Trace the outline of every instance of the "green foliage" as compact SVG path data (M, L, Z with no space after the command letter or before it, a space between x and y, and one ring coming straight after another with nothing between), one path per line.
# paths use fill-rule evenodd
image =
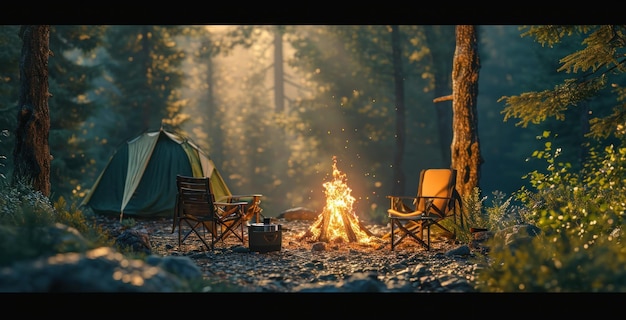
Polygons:
M579 82L574 79L568 79L562 84L556 86L551 90L546 90L539 92L531 92L523 93L518 96L504 97L500 98L498 102L505 100L507 106L504 111L504 120L506 121L512 118L519 118L517 125L524 127L531 123L538 124L544 121L548 118L553 117L558 120L565 120L565 111L572 105L580 104L583 101L596 94L607 85L605 76L585 82Z
M481 196L480 188L474 188L473 192L463 199L463 226L459 221L455 224L449 219L443 221L443 225L447 228L457 230L456 239L463 243L469 243L472 239L471 228L481 228L494 232L516 224L523 223L522 218L519 214L520 208L512 204L513 197L506 197L506 194L500 191L493 191L490 206L485 206L485 202L490 199L486 196Z
M520 35L523 36L532 36L543 46L547 45L551 47L555 45L560 42L563 38L571 36L577 32L581 32L585 33L589 31L590 26L570 25L551 25L547 26L526 26L521 28L527 30Z
M75 201L70 204L69 205L63 197L59 197L54 204L54 208L56 212L56 221L74 228L93 244L92 247L111 246L114 241L105 230L94 221L90 221L83 211L78 208L78 207Z
M524 203L526 208L532 208L526 219L535 223L541 228L546 228L550 231L558 232L559 230L584 225L602 216L613 223L599 227L606 228L597 230L603 233L612 232L623 215L626 209L626 148L616 148L612 145L604 148L601 152L592 147L587 161L580 172L570 172L571 164L557 161L560 153L560 148L552 148L552 143L548 140L543 151L534 152L533 157L544 160L548 163L547 172L533 171L526 176L535 192L522 188L517 194L518 199ZM540 139L549 138L550 134L546 132Z
M493 195L492 205L486 208L486 212L488 219L487 227L491 230L497 231L515 225L523 223L524 221L520 215L521 208L512 204L513 197L506 197L506 194L494 190Z
M575 230L567 230L567 232L546 236L540 236L535 238L530 242L523 244L513 251L491 242L493 248L489 255L493 260L489 267L480 272L477 279L479 290L493 292L623 292L626 288L626 272L623 267L626 260L626 253L623 247L623 236L615 237L607 237L599 236L594 239L585 239L577 234Z
M11 186L3 179L0 188L0 265L9 265L14 262L64 252L83 250L111 244L109 238L99 229L90 224L83 216L81 211L72 206L68 210L63 198L53 205L41 192L35 191L28 184L20 183ZM83 241L72 241L64 240L56 241L50 238L55 236L55 232L61 225L70 226L81 233L75 236L87 239L86 247L82 247ZM64 231L57 230L59 232L71 232L69 228Z
M462 202L463 208L463 217L464 221L462 227L460 224L456 225L449 219L442 220L442 225L449 230L453 229L457 230L456 239L463 243L469 243L472 238L470 228L487 228L488 222L483 208L483 204L487 197L481 197L480 190L478 187L474 188L472 193L465 197Z
M0 91L0 178L11 175L12 167L12 158L5 158L12 154L14 139L11 134L15 129L17 122L15 117L17 114L17 103L19 95L19 86L20 82L19 69L19 62L21 46L21 40L19 37L19 25L4 25L0 27L0 54Z
M601 152L592 147L587 161L579 172L571 172L571 164L557 161L561 149L555 148L549 140L544 145L544 150L535 152L532 157L548 162L546 172L533 171L526 176L533 188L521 188L516 196L525 209L520 212L524 219L540 227L543 234L511 251L504 243L493 240L489 241L491 264L478 275L479 290L497 292L617 292L626 290L626 272L623 266L626 261L626 250L623 246L624 240L623 223L626 210L626 148L605 147ZM547 131L540 139L546 139L551 136Z
M594 118L590 120L590 131L596 133L598 137L606 138L613 134L622 140L626 134L626 126L624 125L626 122L626 115L623 111L626 107L624 103L626 100L626 88L614 85L613 92L618 96L617 101L621 103L614 107L611 114L603 118Z
M0 223L4 225L17 226L27 225L38 226L42 226L51 225L54 221L54 210L47 197L43 195L40 191L34 191L29 184L22 182L17 182L11 186L7 180L0 180L0 188L3 192L0 192Z
M114 112L117 122L107 125L107 134L113 141L118 142L133 136L140 132L150 129L154 130L159 128L162 124L166 124L175 129L179 129L178 115L186 103L181 97L183 74L181 66L185 55L182 48L176 45L176 37L182 30L182 26L132 25L109 26L104 34L104 46L110 58L102 62L107 74L111 76L111 84L116 88L107 92L110 103L109 108Z
M564 111L576 107L580 108L589 106L594 109L586 115L591 126L586 136L597 138L605 138L620 132L615 128L616 120L625 118L623 104L614 104L623 100L622 90L612 90L612 88L619 88L624 79L623 54L626 47L626 27L619 25L602 25L600 26L537 26L525 27L526 31L521 36L533 36L537 42L551 47L567 39L575 41L582 39L582 48L568 54L559 61L561 65L556 71L571 74L583 73L575 78L565 79L563 83L556 86L550 90L527 92L517 96L502 97L499 101L505 101L506 106L503 110L505 121L510 118L517 118L521 120L517 124L525 127L530 123L540 123L551 117L563 121L565 117ZM608 115L605 110L609 110L612 103L614 114Z
M4 184L0 193L0 228L2 228L0 235L0 265L5 265L9 264L13 261L36 257L45 253L53 250L52 244L48 243L45 237L39 230L44 227L53 225L55 220L54 215L54 211L47 198L40 192L33 191L29 186L21 183L16 184L14 187L9 187L4 180Z
M530 123L540 124L550 117L562 121L570 109L580 107L580 113L570 113L588 120L589 130L582 126L579 135L598 139L614 138L617 144L608 143L604 146L583 142L565 150L578 148L586 156L578 158L579 164L559 160L564 149L554 147L554 141L545 141L543 150L534 152L532 157L548 163L545 171L534 170L524 177L530 184L529 188L523 187L515 194L525 209L519 212L527 220L541 228L543 234L513 251L504 244L495 240L490 241L492 262L478 277L481 289L485 291L504 292L618 292L626 289L626 273L623 268L626 252L623 248L624 235L622 228L626 206L626 148L622 147L624 140L624 89L619 85L624 79L623 54L626 43L626 30L625 26L604 25L600 26L540 26L526 27L527 31L521 36L533 36L540 43L551 47L562 42L566 38L582 39L580 50L574 50L560 60L561 66L556 70L570 74L583 73L576 78L567 79L553 89L539 92L529 92L513 97L503 97L507 105L503 111L506 120L512 117L520 119L517 125L525 126ZM550 139L551 133L546 131L539 139Z

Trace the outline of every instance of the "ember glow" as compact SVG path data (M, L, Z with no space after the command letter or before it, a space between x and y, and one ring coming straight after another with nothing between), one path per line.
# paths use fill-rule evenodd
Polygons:
M333 156L333 179L324 183L326 199L326 204L322 212L313 224L300 238L315 241L343 243L341 242L356 242L369 244L373 237L372 233L362 226L353 210L353 206L355 199L351 194L351 190L346 183L347 179L346 175L337 169L337 159Z

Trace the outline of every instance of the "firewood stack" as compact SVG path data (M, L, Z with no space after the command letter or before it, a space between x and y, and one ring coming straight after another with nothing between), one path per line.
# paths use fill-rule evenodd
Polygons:
M307 240L315 242L341 242L345 240L349 242L360 242L359 238L375 236L368 229L364 227L360 221L352 214L344 211L339 212L336 218L330 210L324 210L313 224L304 234L300 236L300 240ZM357 237L358 233L361 237Z
M352 211L352 204L355 199L350 195L351 190L346 183L346 175L340 172L336 166L336 158L333 156L333 180L325 183L324 184L326 196L326 205L321 213L313 224L299 239L304 240L327 242L368 242L370 237L374 235L362 225L358 218Z

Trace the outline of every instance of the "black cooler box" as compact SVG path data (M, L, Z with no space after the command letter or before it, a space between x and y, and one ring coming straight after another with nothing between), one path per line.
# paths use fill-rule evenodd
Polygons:
M248 233L249 247L250 251L262 252L281 251L282 237L281 225L275 224L251 223L253 224L248 225Z

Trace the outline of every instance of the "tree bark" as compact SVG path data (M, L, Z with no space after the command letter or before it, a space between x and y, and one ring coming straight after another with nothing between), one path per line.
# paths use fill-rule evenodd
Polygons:
M451 154L452 160L451 167L457 170L457 180L456 187L461 197L469 195L479 185L480 167L483 161L480 152L478 132L477 106L478 84L478 79L480 64L477 46L478 45L476 27L471 25L458 25L456 29L456 46L453 63L452 81L453 91L453 137L451 147Z
M22 41L22 49L20 59L20 91L19 95L15 147L13 152L14 160L13 184L23 182L31 185L35 191L39 191L46 196L50 196L50 169L52 157L49 148L49 139L50 119L48 101L49 97L48 68L48 61L50 54L49 45L50 25L30 25L21 27L20 34Z

